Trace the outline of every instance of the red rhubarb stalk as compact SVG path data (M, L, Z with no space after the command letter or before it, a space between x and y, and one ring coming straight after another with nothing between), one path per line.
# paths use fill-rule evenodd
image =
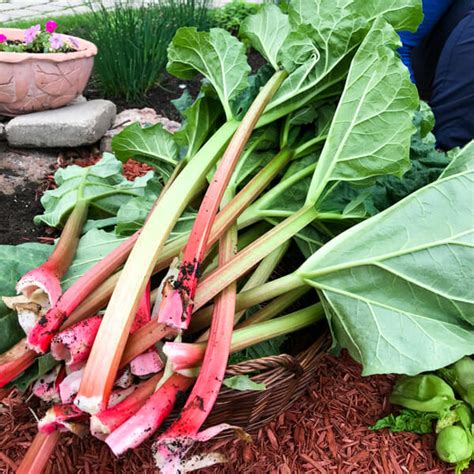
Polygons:
M28 450L19 467L16 471L16 474L42 474L43 471L51 457L60 439L60 433L56 431L50 434L38 432Z
M224 193L231 178L233 171L256 124L266 106L288 73L281 71L275 73L262 90L252 104L230 142L220 162L203 199L186 246L179 274L171 289L164 295L159 314L159 321L177 330L182 330L188 327L193 308L193 300L201 270L201 266L207 249L209 236Z
M221 292L216 298L207 346L203 363L196 382L186 403L179 417L158 440L156 444L156 458L157 466L164 472L179 472L183 464L184 457L195 441L199 439L198 433L207 418L215 403L223 381L231 346L237 291L237 283L234 281ZM231 260L237 251L237 225L233 224L219 242L219 266ZM226 202L230 200L231 189L223 196ZM227 426L222 426L217 429L216 435L220 428L227 430Z
M0 388L4 387L4 386L18 376L34 362L37 354L29 349L26 343L26 339L23 339L14 346L0 356Z
M100 316L93 316L82 321L60 332L54 336L51 342L51 352L54 358L58 360L64 360L67 366L74 366L87 360L102 319Z
M137 412L154 392L158 383L162 377L162 373L159 373L147 380L140 383L136 389L127 397L121 402L98 413L90 417L91 433L97 437L102 438L116 429Z
M174 374L154 393L148 399L136 413L113 431L105 440L116 456L124 453L127 449L132 449L138 446L146 439L155 433L162 423L171 412L178 396L183 393L190 387L194 380L193 378L189 378L178 374Z

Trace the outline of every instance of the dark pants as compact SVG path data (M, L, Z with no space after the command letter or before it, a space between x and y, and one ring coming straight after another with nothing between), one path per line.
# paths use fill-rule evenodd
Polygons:
M457 146L462 146L474 138L474 9L471 1L461 0L441 19L425 42L418 48L414 55L414 66L416 79L422 98L428 101L434 112L436 123L434 131L439 147L445 149L450 149Z

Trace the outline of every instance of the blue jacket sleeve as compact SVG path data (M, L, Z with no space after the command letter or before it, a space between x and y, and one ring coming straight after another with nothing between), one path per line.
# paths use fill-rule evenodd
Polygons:
M422 22L415 33L403 31L399 33L402 43L402 47L398 50L402 60L409 70L413 83L414 81L414 76L411 61L411 53L413 49L420 44L423 39L427 36L438 21L454 1L455 0L422 0L424 18Z

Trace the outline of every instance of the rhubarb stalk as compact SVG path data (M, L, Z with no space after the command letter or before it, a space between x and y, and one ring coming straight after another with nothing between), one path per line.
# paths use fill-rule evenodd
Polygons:
M156 446L156 458L158 466L164 473L182 466L182 460L192 445L198 439L198 432L208 416L214 405L221 387L225 372L230 351L234 321L237 289L237 284L235 280L216 297L208 342L203 363L196 382L182 411L180 416L158 440ZM219 242L219 265L223 265L231 259L236 253L238 236L237 225L233 224ZM228 189L224 195L225 202L229 202L233 189ZM224 424L214 428L217 434L222 429L227 429L229 425Z
M237 129L237 123L232 120L222 126L207 142L179 175L153 211L129 257L109 303L104 318L87 364L86 370L76 402L84 410L93 414L106 406L137 306L161 249L165 242L175 223L184 210L195 190L199 188L231 135ZM273 90L264 88L269 96L274 92L286 73L276 73ZM262 97L259 93L257 101L263 101Z
M137 412L154 392L158 383L162 377L162 373L159 373L147 380L140 383L138 387L128 396L122 401L114 406L100 412L90 417L91 429L91 433L95 436L102 439L116 429Z
M193 308L193 300L201 270L201 265L208 247L208 239L220 204L235 167L253 130L256 123L267 105L287 75L286 71L279 71L273 75L254 101L242 121L225 152L222 158L203 199L186 246L179 275L169 292L163 299L159 314L159 321L177 330L182 330L188 327Z
M318 303L301 310L274 319L266 320L262 318L271 318L280 312L280 308L274 307L260 316L260 322L237 329L233 331L231 342L230 352L234 353L265 341L282 335L286 335L318 322L324 318L324 312L321 304ZM172 365L173 370L177 372L186 369L199 366L203 359L207 347L209 343L206 341L193 343L166 342L163 349Z
M18 469L16 470L16 474L42 474L43 471L51 457L60 439L60 433L57 431L52 432L54 433L49 434L38 432L29 448Z
M125 452L126 450L135 448L156 432L168 415L170 414L179 395L184 393L191 385L195 379L175 374L168 379L160 387L142 406L138 411L119 426L104 440L117 456ZM97 420L101 419L99 414Z

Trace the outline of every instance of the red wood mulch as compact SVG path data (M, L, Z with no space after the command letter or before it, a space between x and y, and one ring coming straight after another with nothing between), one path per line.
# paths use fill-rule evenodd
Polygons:
M222 441L208 445L208 449L216 449L226 454L230 460L228 464L201 471L208 473L282 474L307 473L333 473L436 474L452 472L446 465L438 461L433 452L434 438L429 435L421 436L403 433L393 434L385 431L375 432L366 429L390 409L387 399L393 382L394 376L377 376L361 378L360 367L346 355L336 358L328 355L324 358L308 391L291 409L254 435L254 444L244 445L236 440ZM81 440L65 434L47 469L47 473L69 474L110 473L145 474L155 472L148 445L116 461L105 444L91 438ZM26 406L24 398L14 392L0 404L0 473L12 473L26 451L36 431L34 416ZM42 414L37 402L32 402L38 414Z
M360 377L360 367L346 354L339 358L325 356L306 394L290 409L253 436L253 443L245 445L234 439L208 443L207 450L219 450L228 456L230 463L201 471L203 473L256 474L333 473L434 474L453 472L437 459L433 451L434 437L430 435L421 436L405 433L373 432L368 429L379 417L390 411L388 398L395 376ZM144 474L156 472L150 453L150 442L117 461L106 445L90 437L81 440L65 433L46 470L46 474L105 474L109 473ZM0 391L0 433L0 474L14 473L36 432L35 414L42 417L45 407L32 398L26 403L26 396L13 392ZM58 158L58 167L73 163L84 166L95 163L99 157L88 155ZM151 168L131 160L124 165L124 175L129 179L142 175ZM54 187L54 181L50 175L42 191Z

